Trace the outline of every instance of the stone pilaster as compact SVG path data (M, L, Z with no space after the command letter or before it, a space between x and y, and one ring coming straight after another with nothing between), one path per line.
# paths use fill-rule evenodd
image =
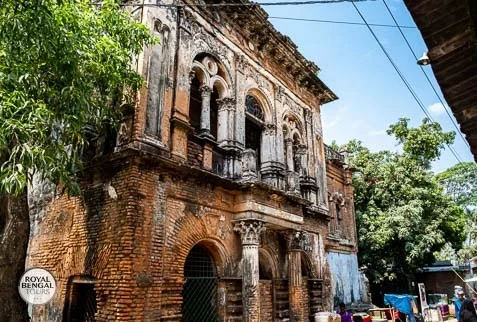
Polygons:
M234 230L241 234L242 248L242 264L243 268L242 285L243 309L243 321L250 322L260 321L260 301L259 278L259 253L260 235L265 229L262 222L251 220L249 221L241 221L235 224Z
M288 260L288 272L289 294L290 316L290 321L305 321L305 316L302 294L302 278L301 257L303 233L299 231L290 231L288 234L288 250L287 254Z

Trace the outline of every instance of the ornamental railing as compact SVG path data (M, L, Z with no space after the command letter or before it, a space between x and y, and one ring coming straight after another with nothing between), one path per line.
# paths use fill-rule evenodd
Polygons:
M336 160L342 163L345 163L345 156L342 154L336 151L330 147L325 144L324 147L326 160Z

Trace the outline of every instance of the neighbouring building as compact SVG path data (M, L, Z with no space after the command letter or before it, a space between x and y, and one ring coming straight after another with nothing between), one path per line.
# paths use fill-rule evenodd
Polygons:
M320 110L322 105L337 98L317 76L319 68L303 57L289 38L277 32L267 20L267 15L259 6L210 8L197 6L169 7L146 6L126 7L159 37L162 42L147 49L134 63L147 80L135 106L124 106L124 120L118 132L106 137L97 137L91 132L91 146L84 156L90 160L82 176L82 194L78 197L59 196L48 183L36 182L29 197L32 227L27 267L38 266L50 270L57 280L58 292L49 304L32 308L35 321L309 321L317 311L332 310L336 301L359 302L363 291L357 263L357 243L351 174L343 155L324 146ZM221 1L200 1L204 3L217 3Z
M422 268L421 272L417 274L416 279L417 283L424 283L427 294L447 294L448 300L452 300L455 295L455 286L458 285L465 288L466 286L462 279L468 279L469 267L468 265L455 265L450 261L437 261L433 264Z

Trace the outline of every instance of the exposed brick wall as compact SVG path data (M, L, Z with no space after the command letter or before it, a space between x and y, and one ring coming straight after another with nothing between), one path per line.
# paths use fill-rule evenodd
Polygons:
M329 196L336 192L342 195L344 199L344 206L339 205L340 211L341 219L337 217L336 203L332 201L328 200L329 207L330 211L329 215L343 233L342 237L334 237L328 240L327 249L344 252L357 253L357 244L356 221L354 207L353 187L351 184L351 171L343 169L340 165L337 165L330 161L327 161L327 187Z
M309 296L308 281L305 277L302 282L301 292L302 292L301 296L302 300L303 317L303 321L310 321L310 313Z
M273 294L272 281L261 280L259 283L260 291L260 321L273 321Z

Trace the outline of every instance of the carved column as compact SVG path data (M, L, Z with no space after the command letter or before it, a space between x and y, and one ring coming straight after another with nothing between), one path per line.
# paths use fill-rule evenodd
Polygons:
M295 170L300 176L304 176L308 175L307 153L308 152L307 147L306 145L301 144L297 147L296 151L295 158L297 158L297 164L299 165L299 169L295 169Z
M304 315L302 289L302 279L301 256L303 233L298 231L290 231L288 235L288 250L287 254L288 260L288 272L289 294L290 316L290 321L304 321Z
M260 235L265 229L262 222L251 220L249 221L241 221L235 224L234 230L241 234L242 248L242 264L243 268L242 285L243 309L243 320L249 322L260 321L260 301L259 278L259 253Z
M287 171L292 172L290 171L294 171L293 149L293 143L292 139L288 138L285 140L286 163Z
M232 140L233 136L233 125L234 127L233 118L233 112L235 101L233 98L226 97L221 99L217 100L218 106L218 122L217 141L219 145L228 145L228 142Z
M206 86L202 86L200 89L202 101L201 109L200 128L200 135L206 136L210 136L210 128L211 130L210 121L210 106L212 89L210 87Z

